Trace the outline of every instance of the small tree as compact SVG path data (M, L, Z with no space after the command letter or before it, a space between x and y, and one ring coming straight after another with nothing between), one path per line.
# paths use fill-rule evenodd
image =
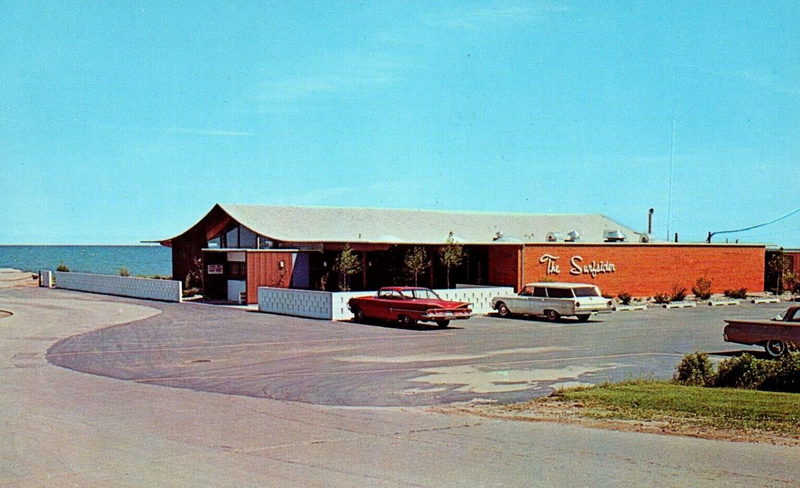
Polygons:
M408 274L414 277L414 285L418 287L418 276L426 269L430 267L431 263L424 248L420 247L415 247L406 253L404 261L404 265Z
M334 264L334 270L339 273L339 288L343 291L350 291L350 276L361 271L361 261L359 256L350 248L349 244L346 244L343 249L337 257Z
M440 253L442 261L446 268L446 284L447 288L450 288L450 268L460 266L463 260L464 252L463 247L455 242L453 232L450 232Z
M768 270L775 276L776 282L775 292L780 294L783 290L783 284L784 276L791 264L791 258L785 254L782 248L773 254L770 258L767 263Z
M120 269L119 267L119 276L124 277L129 277L130 275L130 274L129 270L125 267L121 267Z
M68 272L70 271L69 267L62 262L61 262L56 269L56 271L63 272Z

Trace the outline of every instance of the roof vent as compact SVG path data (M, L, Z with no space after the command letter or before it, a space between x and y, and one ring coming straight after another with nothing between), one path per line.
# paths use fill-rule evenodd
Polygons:
M625 234L619 229L613 230L604 230L603 235L605 242L624 242L627 238Z
M571 230L567 235L565 239L566 242L578 242L582 241L582 237L580 232L576 230Z
M652 238L650 234L640 234L639 238L639 242L642 243L650 243L652 239Z
M497 232L496 232L495 236L493 239L493 241L495 241L499 240L503 238L503 233L499 231Z
M546 242L562 242L565 240L564 239L563 235L559 232L548 232L546 235Z

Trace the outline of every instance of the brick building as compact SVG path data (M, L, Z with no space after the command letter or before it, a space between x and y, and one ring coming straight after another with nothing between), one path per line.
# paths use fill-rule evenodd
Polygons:
M518 289L525 283L542 280L595 283L607 294L626 292L638 297L671 291L674 286L690 289L700 276L712 281L714 293L730 288L764 289L765 246L744 244L684 244L656 242L650 237L598 214L575 214L567 215L431 211L317 207L290 207L216 204L200 221L178 236L160 242L172 248L174 278L196 280L210 298L235 300L244 295L248 303L256 303L258 286L335 290L337 281L333 263L346 244L361 258L361 270L351 281L353 289L373 289L385 285L410 283L402 262L407 252L416 246L425 249L432 264L418 280L421 286L444 287L447 273L438 253L449 236L465 250L462 265L450 271L452 283L513 286Z

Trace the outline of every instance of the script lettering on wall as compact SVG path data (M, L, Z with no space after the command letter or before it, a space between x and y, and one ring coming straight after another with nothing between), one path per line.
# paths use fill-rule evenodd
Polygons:
M583 256L575 255L570 258L570 269L569 273L573 275L578 275L587 274L594 278L599 274L608 273L612 273L616 271L616 265L608 261L598 261L592 260L590 263L584 264ZM557 262L560 257L548 254L543 254L539 259L540 263L546 264L546 275L556 275L560 274L560 266Z

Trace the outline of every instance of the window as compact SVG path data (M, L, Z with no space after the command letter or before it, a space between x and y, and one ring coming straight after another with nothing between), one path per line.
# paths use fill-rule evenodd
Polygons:
M246 280L246 264L238 262L228 262L229 272L228 279L235 280Z
M248 229L244 227L240 227L239 238L239 247L252 249L257 248L257 237L255 233Z
M576 297L594 297L599 296L596 288L592 287L579 287L574 289L574 293Z
M212 239L207 242L207 248L220 248L221 246L221 239L219 236Z
M223 247L230 248L239 248L239 227L234 227L225 233L225 246Z
M573 298L574 296L571 289L567 288L549 288L548 291L549 297L554 298Z
M416 289L411 291L414 298L421 299L440 299L440 297L433 291L429 289Z
M547 297L546 291L544 287L534 287L533 292L533 296L538 297Z

